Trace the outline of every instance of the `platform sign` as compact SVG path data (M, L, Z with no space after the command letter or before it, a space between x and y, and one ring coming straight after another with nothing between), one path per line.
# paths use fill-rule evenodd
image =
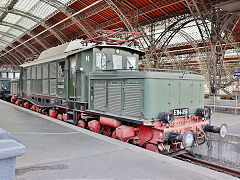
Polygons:
M240 72L234 72L234 76L240 76Z

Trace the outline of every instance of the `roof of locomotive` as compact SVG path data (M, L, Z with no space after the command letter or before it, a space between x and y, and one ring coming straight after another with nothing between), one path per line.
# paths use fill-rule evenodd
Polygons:
M67 57L77 53L83 51L94 48L95 47L107 47L129 49L129 50L137 52L140 55L144 55L145 53L139 49L137 48L127 46L115 45L110 45L104 44L98 45L100 44L91 43L83 44L81 39L76 39L78 40L71 41L55 47L53 47L42 52L40 55L37 59L33 61L26 62L23 64L19 66L24 67L26 67L43 63L57 60L67 58Z

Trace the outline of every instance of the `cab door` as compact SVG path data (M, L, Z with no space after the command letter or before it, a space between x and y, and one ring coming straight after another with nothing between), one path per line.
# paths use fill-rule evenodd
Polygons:
M66 85L66 60L64 59L65 60L60 60L58 63L58 72L57 87L57 93L58 97L65 98L66 96L66 87L65 89Z
M76 55L72 55L74 56L70 56L69 59L69 71L68 75L69 79L68 84L69 82L68 89L68 97L71 98L75 98L76 96L76 74L77 64L77 60Z

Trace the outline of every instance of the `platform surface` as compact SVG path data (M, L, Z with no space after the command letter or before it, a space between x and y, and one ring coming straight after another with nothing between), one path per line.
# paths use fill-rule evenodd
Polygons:
M60 180L99 179L133 179L137 180L164 179L184 180L201 179L236 179L236 178L202 167L178 160L162 155L148 151L144 149L97 134L80 128L25 109L2 101L0 101L0 127L10 132L22 143L27 147L27 151L26 155L17 158L16 171L15 180Z

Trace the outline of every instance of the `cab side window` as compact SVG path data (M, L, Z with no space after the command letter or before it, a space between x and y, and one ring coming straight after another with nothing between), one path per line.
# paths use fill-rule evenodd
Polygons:
M122 56L117 55L113 55L113 69L122 69Z
M107 68L107 58L106 54L102 53L97 53L96 56L96 69L99 70L106 70Z
M127 57L127 69L134 69L132 70L136 69L136 57Z
M62 62L59 62L58 70L59 72L58 73L58 77L64 77L65 75L65 61L60 61Z

